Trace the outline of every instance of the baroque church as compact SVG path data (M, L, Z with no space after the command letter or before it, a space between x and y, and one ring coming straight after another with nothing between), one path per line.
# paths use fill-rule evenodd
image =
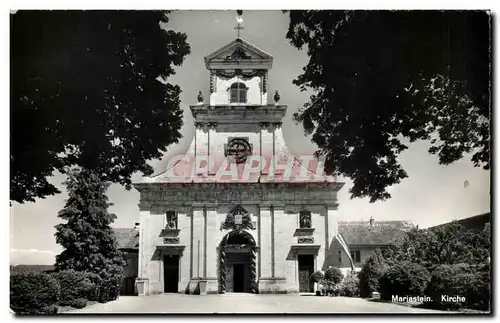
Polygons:
M344 186L333 177L319 174L305 163L290 155L281 131L282 120L287 113L287 106L280 103L279 91L269 91L268 76L272 68L274 57L238 36L236 39L205 57L205 63L210 90L206 101L202 92L198 96L198 102L189 107L195 121L195 135L185 156L171 163L163 173L143 179L133 185L140 193L140 223L138 238L135 288L140 295L163 293L293 293L313 291L310 273L328 268L336 258L332 249L337 231L337 193ZM273 102L268 102L268 96L273 98Z

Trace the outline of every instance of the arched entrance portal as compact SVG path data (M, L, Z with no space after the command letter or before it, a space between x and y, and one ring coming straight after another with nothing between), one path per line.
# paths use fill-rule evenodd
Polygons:
M252 235L245 231L236 229L228 233L222 240L219 246L219 293L232 292L237 292L258 293L256 258L257 247Z

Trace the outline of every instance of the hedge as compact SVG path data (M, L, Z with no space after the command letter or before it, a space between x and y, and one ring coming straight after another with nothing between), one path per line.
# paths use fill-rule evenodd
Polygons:
M66 270L58 272L52 274L55 279L59 282L60 290L60 294L59 305L64 306L72 306L73 302L77 299L88 299L95 298L94 296L96 285L89 277L91 274L76 271L72 270Z
M17 274L12 274L10 278L10 302L11 308L15 313L22 314L56 314L58 310L58 306L71 306L77 308L82 308L86 306L88 300L93 301L98 301L102 303L118 299L120 291L120 281L119 277L105 279L101 279L98 275L86 272L79 272L72 270L64 270L66 271L55 272L51 274L41 273L25 272Z
M431 278L430 274L425 268L418 264L409 262L402 262L389 267L379 279L379 289L382 300L392 300L392 296L423 296L426 288Z
M491 293L490 288L490 277L489 266L473 266L466 264L457 264L453 265L442 265L437 267L433 270L431 280L427 287L425 294L430 297L432 301L425 304L426 307L444 310L456 310L465 308L488 311L490 308ZM444 301L441 297L443 295L465 297L465 302Z
M19 273L10 276L10 308L17 314L56 314L58 310L56 305L59 301L60 289L58 281L49 275L44 273L39 273L28 272L24 273Z

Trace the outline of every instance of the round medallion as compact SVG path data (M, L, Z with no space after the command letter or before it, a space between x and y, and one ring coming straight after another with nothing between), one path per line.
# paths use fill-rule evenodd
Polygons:
M230 140L227 146L226 155L227 156L232 156L237 164L244 163L247 159L248 155L250 155L251 151L251 146L248 142L247 140L240 138L237 138Z

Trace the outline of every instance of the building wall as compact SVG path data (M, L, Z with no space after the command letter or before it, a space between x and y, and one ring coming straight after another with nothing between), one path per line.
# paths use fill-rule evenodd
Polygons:
M344 250L338 242L335 240L331 242L333 247L330 253L331 263L330 261L331 266L339 268L345 273L351 271L351 264L349 259ZM356 271L360 271L363 265L376 249L384 250L387 246L375 246L377 245L369 246L354 246L350 245L352 246L348 246L351 252L360 251L360 261L354 263ZM340 262L339 259L339 253L340 255Z
M251 146L252 151L245 164L238 165L239 172L247 171L247 176L243 177L251 181L257 181L261 173L264 174L274 174L273 169L280 169L280 163L285 162L279 160L280 156L287 156L286 147L283 139L281 126L275 127L263 128L256 124L248 124L246 128L237 132L224 130L225 125L221 124L215 129L196 129L195 139L190 148L190 153L195 154L196 161L192 170L192 176L205 176L212 175L225 176L230 175L233 168L229 169L225 172L221 170L221 166L228 162L224 153L228 143L231 138L246 138ZM271 156L276 156L277 160L273 161Z
M292 246L298 245L296 231L299 226L299 209L311 209L312 225L314 229L314 242L310 245L320 245L316 260L316 266L315 271L329 265L327 261L326 232L330 232L325 219L326 211L325 206L309 206L305 205L291 210L280 207L261 206L247 203L241 205L250 215L254 230L247 229L260 249L257 254L257 276L263 283L258 287L264 292L279 292L296 293L299 289L297 257ZM209 280L209 292L218 293L219 263L219 245L222 240L233 228L221 229L221 225L230 210L239 203L236 200L234 204L209 207L194 204L191 212L178 212L179 245L186 246L180 258L179 279L179 293L192 292L190 282L199 277ZM161 233L166 223L167 206L162 212L153 209L149 212L141 212L140 249L140 265L139 276L148 279L148 288L149 294L160 293L164 292L163 259L158 247L165 246ZM336 224L330 218L328 223Z
M120 292L121 295L133 295L135 292L135 280L138 276L138 251L131 250L127 250L126 249L124 259L126 262L123 273L123 276L121 281Z
M256 76L249 78L244 78L240 76L236 76L231 78L220 76L215 76L215 91L211 94L210 99L210 105L229 105L229 88L233 83L238 82L243 83L247 86L248 90L247 95L247 104L252 105L267 105L267 93L263 92L261 87L262 77Z
M126 265L124 268L123 276L126 277L134 277L134 278L138 277L138 252L136 251L125 251L126 252L126 256L124 258L125 262L126 260Z

